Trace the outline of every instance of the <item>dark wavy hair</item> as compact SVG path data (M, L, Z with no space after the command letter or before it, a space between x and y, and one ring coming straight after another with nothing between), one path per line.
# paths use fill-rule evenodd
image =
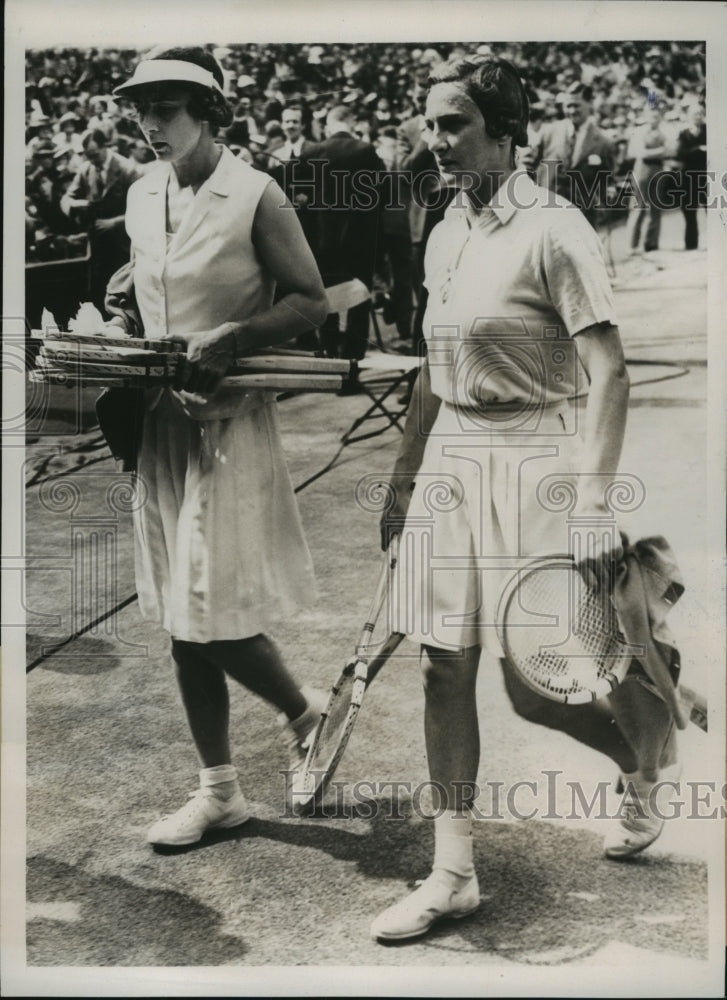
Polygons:
M192 83L184 83L191 93L187 109L190 115L199 120L209 122L213 136L222 128L227 128L233 121L233 110L221 92ZM224 87L224 76L220 65L211 53L200 46L156 48L146 58L153 59L181 60L191 63L211 72L220 87Z
M529 103L524 84L514 67L506 60L474 55L452 59L435 67L427 81L430 87L438 83L459 83L484 116L486 134L495 141L509 135L512 139L512 153L514 165L514 147L529 145L527 130L529 118Z

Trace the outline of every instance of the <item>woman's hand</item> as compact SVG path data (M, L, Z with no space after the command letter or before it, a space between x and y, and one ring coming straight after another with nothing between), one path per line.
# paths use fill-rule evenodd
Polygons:
M399 477L395 478L382 486L390 496L390 502L385 509L380 520L381 550L387 550L393 536L402 533L414 485L413 481L404 486L395 480Z
M182 389L190 393L201 394L209 394L213 392L232 364L235 357L235 341L234 324L226 323L211 330L192 333L186 337L187 351L175 388Z
M613 513L602 503L586 503L578 507L576 516L586 518L582 534L574 530L571 539L572 553L579 571L588 586L596 590L603 589L606 593L610 593L616 578L617 567L624 555L624 538L616 526Z

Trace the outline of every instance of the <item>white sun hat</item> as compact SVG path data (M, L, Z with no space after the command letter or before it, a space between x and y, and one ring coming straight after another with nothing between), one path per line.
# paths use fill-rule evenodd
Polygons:
M126 82L114 88L113 94L127 95L130 91L143 87L165 82L180 82L193 83L222 93L222 89L216 80L212 72L186 60L166 59L143 59L137 65L131 78Z

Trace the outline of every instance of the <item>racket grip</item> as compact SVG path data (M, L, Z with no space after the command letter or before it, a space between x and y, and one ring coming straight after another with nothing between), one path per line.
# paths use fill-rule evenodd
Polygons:
M381 647L369 662L366 683L368 687L398 647L404 638L404 633L392 633L384 642Z
M707 701L704 696L690 688L680 685L679 688L679 696L686 710L690 721L696 725L705 732L708 732L708 710Z

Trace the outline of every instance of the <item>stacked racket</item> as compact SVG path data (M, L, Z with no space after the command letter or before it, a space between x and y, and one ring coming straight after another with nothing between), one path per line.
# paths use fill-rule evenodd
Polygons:
M54 384L70 387L126 387L130 388L181 387L186 358L184 344L171 340L151 340L101 335L68 334L44 336L30 378L32 382ZM236 359L221 383L226 388L245 392L256 389L278 392L296 391L339 392L344 380L351 376L354 361L317 357L308 352L280 349L262 349L254 354Z

